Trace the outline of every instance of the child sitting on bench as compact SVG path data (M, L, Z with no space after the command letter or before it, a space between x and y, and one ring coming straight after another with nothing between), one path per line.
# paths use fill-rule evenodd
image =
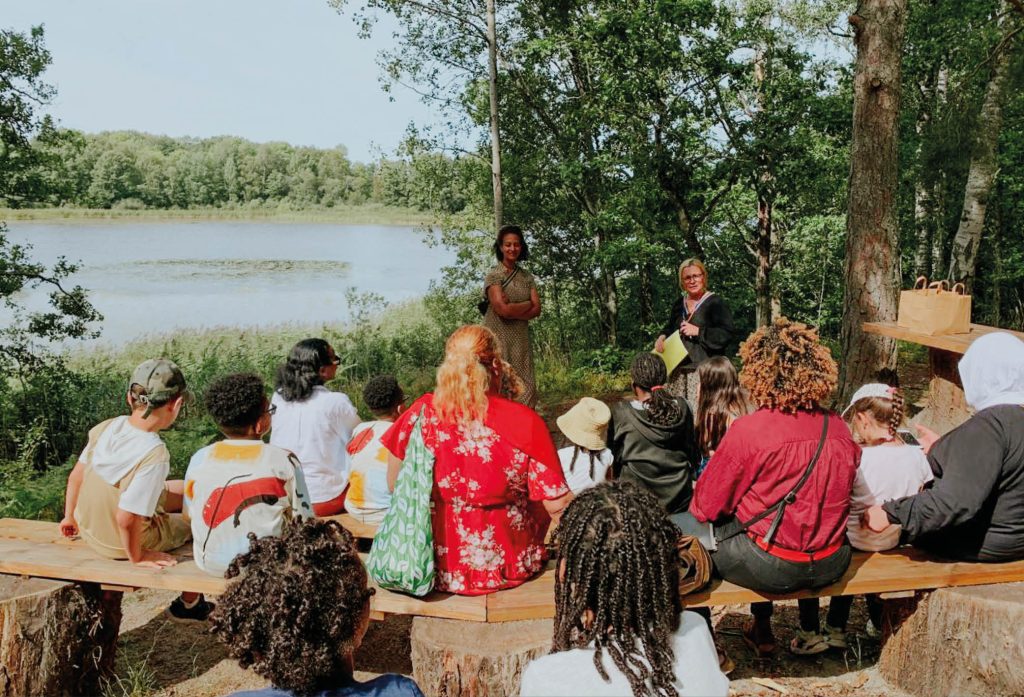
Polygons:
M364 402L375 417L374 421L364 422L355 427L347 447L350 465L349 487L345 503L345 510L359 521L366 524L379 525L390 507L392 494L388 482L388 452L381 443L381 439L404 409L405 394L392 375L380 375L372 378L366 383L363 392Z
M315 519L288 524L282 536L257 539L253 534L248 552L234 559L226 575L233 580L211 617L212 630L224 643L230 656L270 681L274 686L259 690L236 693L234 697L287 697L316 694L320 697L424 697L414 681L402 675L384 674L362 684L354 679L353 655L369 627L370 598L375 591L367 587L367 576L351 534L335 521Z
M934 477L921 447L904 442L898 430L903 423L904 399L900 389L877 383L863 385L856 391L842 415L849 425L855 439L862 447L861 461L853 485L847 536L853 548L866 551L883 551L899 546L900 526L891 526L882 532L875 532L861 526L860 519L862 513L871 506L918 493ZM795 641L791 648L796 654L815 654L830 648L847 649L846 629L854 596L836 596L831 599L822 634L807 641ZM877 596L869 594L866 598L869 617L868 634L877 631L881 623L881 603ZM809 599L801 602L817 604L817 599Z
M185 379L178 366L168 359L146 360L133 371L126 393L130 414L106 420L90 430L87 444L69 476L66 492L65 515L59 526L62 536L71 537L79 534L93 551L108 559L129 559L135 565L160 569L178 563L168 552L184 544L190 539L189 525L180 515L170 515L182 511L183 484L181 480L166 481L170 467L170 453L158 434L172 425L180 412L186 393ZM182 619L204 619L210 608L198 593L183 593L168 610L173 614L181 610Z
M259 376L248 373L229 375L218 379L209 386L204 399L207 411L226 439L198 450L192 457L185 475L185 512L191 520L194 559L199 568L213 575L222 577L233 559L249 549L249 533L254 533L257 538L282 535L285 524L294 516L312 518L312 505L297 457L288 451L263 442L262 437L270 430L271 410L263 382Z
M585 489L605 481L613 461L611 452L606 446L608 424L611 416L610 408L599 400L585 396L568 411L556 419L556 424L568 442L566 446L559 449L558 455L566 482L574 494L578 494Z

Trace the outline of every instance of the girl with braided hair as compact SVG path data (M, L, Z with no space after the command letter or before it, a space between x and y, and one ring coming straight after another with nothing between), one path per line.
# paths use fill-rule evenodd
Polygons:
M715 649L704 620L693 612L681 612L676 545L678 532L652 494L629 482L613 481L585 490L568 506L554 535L559 553L555 592L555 614L552 653L529 664L523 672L520 695L657 695L661 697L712 696L728 694L729 680L718 670Z
M862 385L854 394L843 415L850 427L855 440L862 446L861 460L852 489L850 515L847 527L847 537L854 548L867 551L884 551L898 546L901 528L897 525L878 533L860 526L860 516L870 506L916 494L934 477L922 447L905 443L898 429L903 425L904 399L900 389L877 383ZM817 653L830 647L847 649L846 628L854 596L838 596L831 599L825 625L822 634L793 644L792 651L799 654ZM881 604L876 595L867 595L869 616L875 628L880 627ZM805 602L817 604L817 598Z
M635 482L651 491L668 513L684 512L689 505L692 494L693 469L699 459L692 414L686 401L669 393L665 388L667 377L665 364L660 357L650 353L641 353L635 357L631 366L632 387L635 399L628 401L620 401L613 406L608 432L608 442L614 458L613 468L616 477Z
M446 342L444 361L437 371L437 388L412 404L381 438L381 443L392 455L387 478L393 489L416 420L421 419L424 445L435 456L432 501L432 523L437 589L465 595L480 595L520 585L542 569L546 559L544 538L549 525L571 498L551 436L543 420L530 408L514 401L523 385L504 358L496 335L482 325L467 325L456 330Z

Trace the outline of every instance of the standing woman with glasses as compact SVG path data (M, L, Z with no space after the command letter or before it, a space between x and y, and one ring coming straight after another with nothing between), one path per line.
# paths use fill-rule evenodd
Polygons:
M655 351L663 354L666 339L677 330L688 355L680 365L675 368L669 377L667 387L675 395L693 401L696 397L697 378L695 369L710 357L725 355L734 332L732 315L724 300L718 295L708 290L708 279L706 267L698 258L686 259L680 266L678 273L682 295L673 305L667 322L655 343Z
M539 316L541 311L540 299L532 274L518 264L528 260L529 252L521 228L515 225L504 225L499 230L493 247L498 263L485 277L484 288L487 306L482 323L496 335L502 346L502 353L523 383L523 392L516 400L533 408L537 400L532 351L528 321Z
M324 339L313 338L300 341L291 350L286 362L278 369L271 407L272 420L271 443L294 453L299 458L316 516L336 515L343 511L349 472L349 463L346 449L354 428L361 422L356 410L348 396L342 393L329 391L324 385L335 377L340 360L331 346Z

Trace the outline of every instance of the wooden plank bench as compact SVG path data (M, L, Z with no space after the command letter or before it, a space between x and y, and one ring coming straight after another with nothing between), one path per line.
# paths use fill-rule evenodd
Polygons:
M55 523L0 518L0 573L111 585L123 588L150 588L166 590L204 592L215 596L223 592L227 581L202 572L190 558L191 547L183 548L179 565L160 570L137 568L123 561L114 561L96 557L83 542L64 539L59 534ZM683 599L688 607L742 604L764 600L777 600L852 594L887 593L1020 581L1024 581L1024 561L995 564L936 561L911 547L879 553L855 552L850 567L839 582L813 591L804 591L783 595L766 595L717 579L703 590ZM402 614L490 623L520 620L552 618L554 611L554 569L550 566L541 575L517 588L488 595L471 597L437 593L418 599L378 588L371 602L374 615Z

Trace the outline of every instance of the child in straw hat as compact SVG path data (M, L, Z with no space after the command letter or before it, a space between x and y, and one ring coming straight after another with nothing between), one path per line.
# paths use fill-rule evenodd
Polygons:
M556 420L558 427L569 443L566 447L561 448L558 453L566 481L572 492L576 494L605 480L613 461L612 453L606 446L607 429L611 414L608 406L599 400L585 396L568 411Z

